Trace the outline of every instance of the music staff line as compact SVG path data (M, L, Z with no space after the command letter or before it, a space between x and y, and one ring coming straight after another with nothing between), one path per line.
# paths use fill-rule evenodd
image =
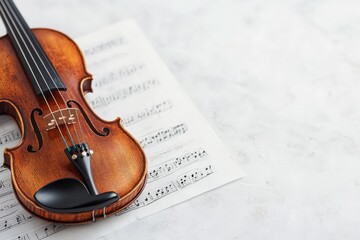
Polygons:
M19 234L12 237L11 240L41 240L46 238L50 236L67 228L69 226L64 225L54 224L47 225L47 226L30 233Z
M1 220L0 223L0 232L6 231L11 229L12 228L17 227L21 225L29 222L35 219L28 213L24 210L23 210L18 213L5 220Z
M159 81L155 79L150 79L152 80L148 80L141 83L135 84L119 90L107 96L99 96L95 98L96 99L90 101L90 104L93 109L102 108L107 106L118 100L123 100L134 95L144 92L157 86L161 84L160 83Z
M210 175L214 172L211 165L207 165L206 167L198 168L194 169L183 174L174 180L166 184L161 187L142 194L138 199L123 211L114 215L119 216L125 213L139 208L144 207L155 202L172 193L179 191L184 188L189 186L205 178Z
M21 138L21 134L19 129L12 129L12 130L0 135L0 145L8 144L9 143L17 140Z
M125 213L148 205L172 193L176 192L205 178L210 175L214 172L211 165L207 165L206 167L198 168L189 171L181 175L173 181L169 182L170 183L164 185L160 188L155 189L145 194L143 194L132 204L126 209L120 213L114 215L119 216ZM45 227L33 232L15 236L10 240L41 240L46 238L54 234L67 228L67 226L65 225L50 224Z
M12 190L12 186L10 176L9 178L2 180L0 180L0 197L2 197L13 192Z
M1 202L0 203L0 219L5 216L7 216L11 214L16 212L17 211L16 207L19 206L19 202L15 199L14 198L10 198L6 200L4 200ZM9 213L10 212L12 213Z
M167 101L163 101L161 102L144 109L138 112L132 114L123 118L122 120L122 124L126 127L136 123L142 120L144 120L151 117L171 109L173 106L172 101L171 103L168 99Z
M101 87L109 84L118 80L120 80L127 79L131 77L136 76L141 73L144 69L145 68L144 64L132 64L130 65L124 66L108 73L105 76L98 80L94 81L94 86L97 87Z
M0 168L0 177L1 175L0 182L0 197L2 197L12 192L12 187L8 169L2 166ZM0 135L0 145L2 145L10 143L20 139L21 138L21 134L19 129L13 129L11 130L6 132Z
M122 36L117 38L109 41L84 50L84 55L88 57L88 56L93 55L97 53L105 51L110 50L114 47L118 46L119 45L123 45L128 44L128 40L124 37Z
M150 168L148 174L148 183L149 183L167 176L171 174L175 171L181 168L189 165L196 162L204 159L208 156L207 152L203 149L200 148L200 149L190 152L178 157L174 158Z
M148 134L139 141L141 146L144 148L150 147L157 144L164 142L176 136L182 135L188 131L188 126L184 123L182 123L156 132Z
M116 216L122 215L123 213L131 211L150 204L170 194L178 191L184 188L201 180L210 175L214 172L210 164L205 167L194 169L185 173L180 176L175 180L167 184L160 188L150 191L146 194L144 196L140 196L137 200L121 213L116 214ZM17 235L11 240L41 240L46 238L68 227L64 225L59 225L53 224L39 230L35 231L31 233L26 233L22 235Z

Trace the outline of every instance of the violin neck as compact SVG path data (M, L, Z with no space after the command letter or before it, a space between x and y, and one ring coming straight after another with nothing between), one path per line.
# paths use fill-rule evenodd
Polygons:
M32 84L37 95L42 95L54 90L66 90L66 88L60 77L33 33L20 13L12 0L0 0L0 14L6 27L9 38L26 73Z

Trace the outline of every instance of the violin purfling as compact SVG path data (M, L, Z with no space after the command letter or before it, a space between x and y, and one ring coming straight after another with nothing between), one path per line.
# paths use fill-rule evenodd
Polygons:
M85 94L92 91L91 85L92 77L86 70L83 56L75 42L61 32L48 29L30 29L12 0L0 0L0 13L8 34L0 39L0 113L12 116L16 121L20 129L22 137L20 142L16 147L4 149L4 165L10 169L13 189L18 200L25 209L33 215L50 221L71 224L91 222L123 210L137 198L145 186L147 175L147 164L145 155L140 145L122 126L120 118L107 122L95 114L85 99Z

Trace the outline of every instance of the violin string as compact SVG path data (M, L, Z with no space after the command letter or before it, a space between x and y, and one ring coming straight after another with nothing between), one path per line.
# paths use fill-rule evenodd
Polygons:
M21 24L19 19L18 17L12 8L10 3L8 3L8 8L14 17L20 27L22 31L25 35L27 39L30 43L33 49L37 56L40 60L46 71L48 75L51 79L58 92L62 99L62 100L66 107L68 111L69 117L71 114L70 108L67 105L67 103L58 87L50 73L48 69L39 55L38 51L37 50L34 46L27 33ZM81 142L77 130L75 123L74 126L75 134L77 138L79 145ZM85 138L83 134L83 139L85 143ZM51 70L54 72L54 69ZM75 110L76 112L77 114L77 110Z
M81 122L78 115L78 111L76 111L77 120L78 118L79 120L80 131L83 137L84 141L84 143L86 143L85 138L84 132L83 131Z
M68 126L65 121L66 121L60 107L47 82L34 58L25 41L15 23L11 15L7 10L8 6L6 6L6 2L5 0L4 9L9 15L10 19L10 20L13 24L22 41L31 57L42 78L48 89L56 105L59 110L60 114L62 118L65 123L65 126L69 135L71 141L74 146L75 144L73 138Z
M77 121L78 120L80 131L83 141L83 143L86 143L86 138L82 128L82 124L78 114L79 109L77 107L75 112L76 116ZM65 95L66 95L68 99L72 99L71 98L65 91ZM75 126L76 122L74 125L75 130L76 132L76 128ZM81 142L79 138L79 140L79 145ZM63 98L63 102L64 100L65 102L64 97L61 97ZM62 96L61 93L60 95Z
M52 81L58 92L60 96L68 111L69 117L71 114L70 108L67 105L67 103L61 92L58 87L45 64L41 58L37 50L30 39L29 36L21 24L19 19L18 17L12 8L10 4L11 3L5 3L10 11L14 17L16 21L20 27L22 31L25 35L30 44L37 56L40 60L48 75ZM76 126L76 124L74 124L74 126L75 134L79 144L81 143L78 132ZM76 111L76 119L78 119L80 125L81 125L80 120L77 113L78 110L76 108L75 113ZM82 131L81 130L84 144L85 142L85 137ZM55 70L53 69L52 69L53 71Z
M47 87L60 113L61 117L63 120L64 121L66 121L59 105L47 82L44 76L34 58L34 57L30 51L24 39L20 33L19 30L16 25L12 18L12 17L9 13L10 20L14 26L21 39L27 50L30 55L30 56L33 61L43 80L43 81ZM68 126L65 122L65 126L69 135L72 145L75 145L73 138ZM4 9L8 14L7 7L5 4L4 7ZM41 88L40 89L41 91Z
M81 134L83 139L83 142L86 143L86 140L85 135L83 131L82 124L79 117L78 112L79 111L75 111L76 115L77 120L78 119L80 131ZM64 94L67 95L68 98L70 99L69 95L65 92Z
M9 29L13 35L15 40L16 41L23 56L39 88L40 90L40 85L36 78L36 75L35 75L23 50L10 24L7 17L3 6L3 2L0 2L0 10L4 17L4 21L5 20L7 24ZM69 147L63 134L56 119L48 102L43 92L41 92L43 98L52 116L55 121L56 126L61 136L63 141L67 148L69 148Z

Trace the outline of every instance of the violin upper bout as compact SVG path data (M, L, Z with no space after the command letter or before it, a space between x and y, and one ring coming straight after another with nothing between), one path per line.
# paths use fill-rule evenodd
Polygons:
M87 71L84 57L81 50L78 46L71 38L64 34L58 31L50 29L42 28L33 29L32 30L45 52L50 61L53 65L68 89L78 89L78 87L83 80L86 80L82 87L85 92L91 92L91 81L87 81L92 79L92 75Z

